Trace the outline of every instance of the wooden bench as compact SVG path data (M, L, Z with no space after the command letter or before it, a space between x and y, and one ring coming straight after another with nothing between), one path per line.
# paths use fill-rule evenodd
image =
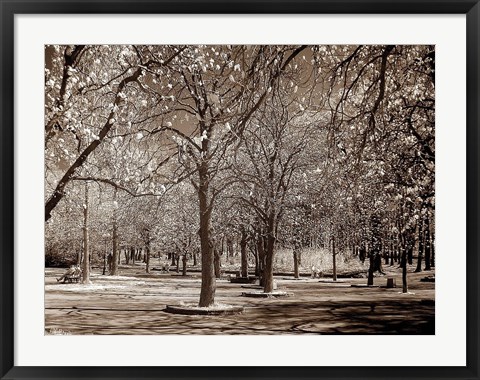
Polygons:
M74 283L72 282L78 283L79 281L82 277L82 271L80 267L76 266L71 266L63 276L58 279L57 278L57 282L66 283Z
M161 267L161 272L164 273L169 273L170 269L170 264L168 263L164 264L162 264Z
M65 276L63 283L69 282L67 283L74 283L72 282L78 283L81 278L81 275L74 275L68 276L69 275Z

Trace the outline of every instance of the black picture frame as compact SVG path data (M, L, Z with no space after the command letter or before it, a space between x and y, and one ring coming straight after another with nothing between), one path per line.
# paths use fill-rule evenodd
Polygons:
M479 209L478 205L479 119L479 85L480 7L479 0L303 0L299 1L285 0L198 0L129 0L75 1L53 0L26 1L0 0L1 24L1 73L0 178L1 203L0 248L1 331L0 374L2 379L109 378L215 379L222 378L248 379L279 378L363 379L372 378L449 379L478 379L479 349L479 300L478 219ZM118 14L122 13L136 14L153 13L195 13L199 14L216 13L280 13L289 14L316 13L329 14L338 13L363 14L466 14L467 24L467 204L467 342L467 365L463 367L402 367L402 354L397 352L399 367L222 367L220 362L218 367L26 367L14 366L14 177L14 16L18 14ZM411 355L421 354L415 351Z

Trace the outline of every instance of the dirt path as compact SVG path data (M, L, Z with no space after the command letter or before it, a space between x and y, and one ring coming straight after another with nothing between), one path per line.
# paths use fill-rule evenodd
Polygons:
M421 283L419 279L435 272L409 273L409 294L401 294L401 288L390 288L379 287L371 288L351 287L351 284L366 284L366 279L343 279L335 283L310 279L295 280L284 276L276 278L279 289L294 293L292 297L276 299L262 299L241 297L241 293L247 291L241 284L232 284L225 280L217 280L217 303L245 306L244 314L229 316L191 316L166 313L164 309L167 304L192 303L198 302L200 287L200 277L182 277L156 272L146 276L141 267L121 269L121 276L111 277L93 273L91 286L77 284L58 284L55 279L63 273L63 269L45 269L45 328L47 333L90 334L251 334L433 334L435 323L435 283ZM401 285L401 277L398 268L387 267L388 275L396 278L397 285ZM376 277L374 285L386 285L386 277Z

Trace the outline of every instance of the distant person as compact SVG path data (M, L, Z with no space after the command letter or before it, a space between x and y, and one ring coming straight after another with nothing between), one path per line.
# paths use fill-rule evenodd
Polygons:
M316 277L320 278L321 277L321 273L320 269L319 269L314 266L312 266L311 271L312 271L311 278L318 278Z
M170 268L170 264L168 262L163 264L162 265L162 272L168 273Z

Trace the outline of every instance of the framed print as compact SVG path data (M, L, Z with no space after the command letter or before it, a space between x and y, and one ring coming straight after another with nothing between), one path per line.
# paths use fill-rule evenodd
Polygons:
M2 0L1 205L2 331L1 378L377 378L478 378L478 103L479 1L269 2L27 2Z

